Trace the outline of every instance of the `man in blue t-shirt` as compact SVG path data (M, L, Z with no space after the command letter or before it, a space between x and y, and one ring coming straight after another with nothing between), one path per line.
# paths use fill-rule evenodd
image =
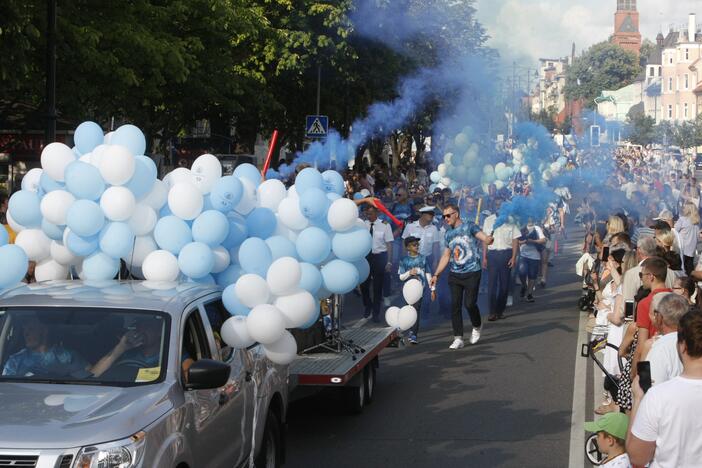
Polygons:
M465 222L461 220L459 208L454 204L449 204L443 210L443 215L447 228L445 236L445 243L446 247L437 267L437 271L431 280L431 286L435 286L438 279L448 265L449 269L449 276L448 280L451 296L452 305L451 310L454 339L449 349L459 349L464 346L462 308L464 302L473 326L470 344L476 344L480 337L482 321L477 303L479 286L481 275L481 264L480 241L490 245L494 239L482 232L478 226L469 220Z

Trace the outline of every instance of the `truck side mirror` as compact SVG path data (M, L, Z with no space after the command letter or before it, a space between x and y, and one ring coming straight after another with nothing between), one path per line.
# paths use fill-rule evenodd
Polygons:
M208 389L213 389L221 387L225 385L229 378L231 370L230 366L222 362L210 359L202 359L193 363L188 370L187 373L185 388L189 390Z

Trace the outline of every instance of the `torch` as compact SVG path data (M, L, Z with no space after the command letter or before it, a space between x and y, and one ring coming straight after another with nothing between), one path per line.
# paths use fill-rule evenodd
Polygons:
M266 174L270 166L271 161L278 137L278 131L276 128L273 133L270 141L268 150L261 174L263 180L265 181Z

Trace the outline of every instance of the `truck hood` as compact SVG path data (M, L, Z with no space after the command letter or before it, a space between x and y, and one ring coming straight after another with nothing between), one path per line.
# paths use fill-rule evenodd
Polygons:
M166 383L127 388L116 387L2 382L0 386L0 449L64 449L101 443L125 438L139 431L166 413L174 405L169 397L169 387Z

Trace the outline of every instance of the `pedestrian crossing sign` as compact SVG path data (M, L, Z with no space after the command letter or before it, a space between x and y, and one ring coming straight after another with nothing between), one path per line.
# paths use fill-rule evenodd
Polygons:
M328 130L328 116L318 115L308 115L306 118L306 138L323 138L327 136Z

